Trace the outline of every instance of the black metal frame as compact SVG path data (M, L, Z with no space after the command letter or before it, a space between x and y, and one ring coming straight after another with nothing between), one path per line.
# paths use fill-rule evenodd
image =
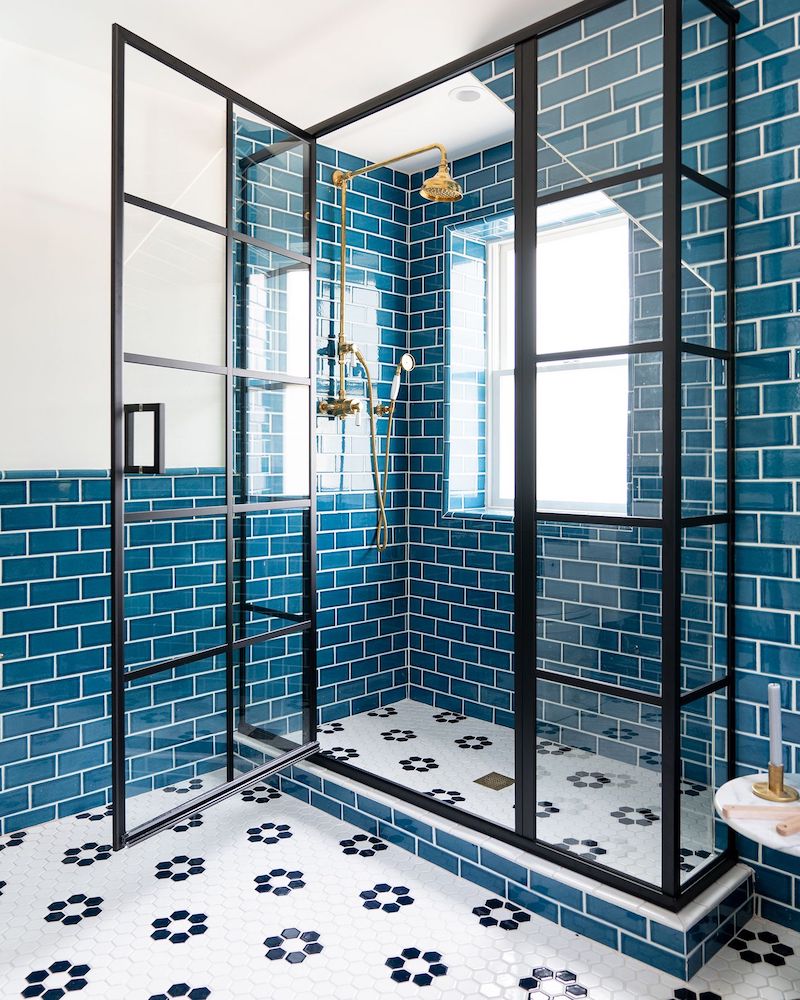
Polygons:
M540 197L537 190L537 50L540 37L616 4L619 0L584 0L578 4L315 125L308 131L318 139L508 52L515 52L515 247L516 267L515 642L516 829L512 831L487 819L444 804L351 765L318 754L315 763L460 824L675 911L704 890L737 861L732 837L714 861L681 884L679 865L680 831L680 728L682 707L697 698L727 693L727 766L732 778L735 758L734 679L735 598L734 539L734 262L733 165L735 161L735 30L740 15L727 0L700 0L705 7L726 22L728 33L728 185L722 185L683 165L681 145L681 0L664 0L664 161ZM536 839L536 765L536 688L540 679L629 698L662 707L662 769L664 821L660 888L576 857ZM540 362L610 354L660 352L663 366L663 504L660 518L630 517L536 512L536 462L531 460L530 443L536 441L536 368ZM663 186L664 247L663 272L663 340L593 350L536 355L536 222L538 206L660 174ZM663 569L662 608L662 687L660 696L548 671L536 666L536 538L538 521L661 528ZM727 525L727 663L725 676L692 691L682 692L680 664L681 535L686 526ZM681 262L681 178L691 179L727 201L727 341L725 350L682 343L680 328ZM722 359L727 364L727 512L682 518L681 473L681 353Z
M112 36L113 58L112 80L111 343L112 682L111 686L112 730L113 843L115 850L138 842L192 812L226 798L243 787L296 763L316 751L316 521L314 424L315 404L312 375L315 361L314 328L316 219L311 211L306 219L310 251L307 255L260 240L236 229L235 208L234 107L241 108L296 136L309 150L304 192L305 204L315 205L315 141L314 137L115 23ZM224 367L123 352L123 229L125 204L218 234L226 240L226 357ZM226 223L221 227L124 191L125 52L130 47L225 99L226 128ZM226 689L226 782L129 831L126 821L125 689L133 681L200 660L225 655ZM225 643L216 647L138 667L125 669L124 555L126 525L139 522L214 516L225 517L226 609ZM126 363L212 373L225 378L225 502L213 505L125 511L125 474L164 472L163 404L123 404L123 370ZM252 378L281 385L300 384L309 387L309 497L262 502L238 502L233 491L233 391L236 378ZM306 268L309 274L309 377L237 368L233 345L234 248L250 243ZM301 616L274 614L290 624L236 640L234 633L234 518L240 514L277 510L303 511L304 530L304 608ZM241 714L237 725L234 707L234 657L244 657L249 646L289 635L303 636L302 697L303 738L300 746L251 726ZM139 468L126 459L132 454L132 439L124 430L134 410L155 410L156 461L152 467ZM234 768L234 728L241 734L254 736L280 756L237 777Z

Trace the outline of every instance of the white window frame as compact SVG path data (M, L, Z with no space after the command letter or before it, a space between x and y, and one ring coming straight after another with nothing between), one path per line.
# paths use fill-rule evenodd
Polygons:
M500 394L499 387L504 376L514 376L515 368L501 368L501 331L504 318L514 314L514 301L508 302L508 283L502 279L504 270L514 263L514 242L513 238L493 241L487 244L486 296L487 308L486 317L487 339L486 404L486 505L491 510L514 510L514 496L502 497L499 493L499 451L497 440L500 425L499 412ZM514 333L512 328L510 335L513 349Z

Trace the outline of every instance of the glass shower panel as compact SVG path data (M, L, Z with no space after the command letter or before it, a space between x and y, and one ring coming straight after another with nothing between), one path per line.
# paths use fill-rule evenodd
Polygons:
M305 581L308 575L307 511L266 511L259 513L238 514L234 520L234 640L257 636L291 624L308 621L310 596Z
M536 306L537 310L536 349L538 355L556 352L579 351L661 339L662 304L661 287L662 184L657 177L569 197L541 205L537 212Z
M684 705L681 712L680 739L680 819L681 828L679 868L682 882L694 877L724 849L728 839L727 826L716 818L713 802L715 788L727 780L727 741L726 737L727 695L724 692L699 698Z
M603 526L539 521L537 528L537 561L540 591L537 601L537 668L552 674L575 677L655 694L661 693L662 596L661 591L662 542L660 529L652 528Z
M537 685L536 807L536 838L568 854L603 867L624 871L628 875L654 885L661 885L662 771L661 712L658 707L607 694L575 688L563 683L540 680Z
M225 336L226 288L224 236L132 205L126 205L124 212L124 252L123 345L126 352L221 366L226 364Z
M217 655L141 677L127 683L125 696L126 812L129 829L146 822L200 794L224 783L226 779L226 672L224 655Z
M539 192L544 193L577 185L616 172L639 168L659 159L662 155L663 81L663 7L651 4L641 13L629 2L621 2L542 36L539 41L538 78Z
M255 379L238 379L234 380L234 492L239 502L260 502L291 498L308 498L310 489L309 443L310 439L310 390L308 386Z
M216 374L126 362L123 367L123 397L125 406L134 410L128 415L125 440L127 473L125 477L125 512L221 504L225 499L225 376ZM155 467L160 439L164 439L161 468ZM139 412L137 407L158 406L162 408L155 414L146 410ZM151 470L148 475L139 469Z
M728 525L721 524L687 528L682 531L681 562L681 685L683 690L693 690L724 677L728 666L727 638L728 634L727 611L728 583Z
M728 410L727 363L720 359L685 353L681 359L681 459L682 481L682 517L704 516L727 511L728 441Z
M234 108L234 138L235 146L234 209L235 225L238 231L283 249L307 256L309 252L310 212L307 183L310 160L308 143L263 118L238 108Z
M255 246L235 241L234 324L234 364L236 368L308 377L310 362L308 343L309 313L309 266Z
M124 148L125 192L217 225L225 225L225 160L226 104L225 99L132 47L127 47L125 59L125 91Z
M302 744L304 703L303 674L307 641L303 632L254 643L235 652L236 727L235 731L236 769L243 772L266 763L271 759Z
M682 0L682 160L684 164L712 177L723 185L728 181L727 161L728 109L729 101L728 58L728 26L720 16L714 13L700 0Z
M728 204L725 199L693 180L683 178L681 184L681 338L683 342L727 350L728 286L727 254L728 250Z
M124 571L125 601L125 663L128 668L137 667L207 650L225 644L225 517L217 516L152 521L128 524L125 528Z
M662 490L662 354L653 352L645 354L616 354L538 363L536 380L537 432L536 447L538 512L575 514L628 515L657 518L660 514Z

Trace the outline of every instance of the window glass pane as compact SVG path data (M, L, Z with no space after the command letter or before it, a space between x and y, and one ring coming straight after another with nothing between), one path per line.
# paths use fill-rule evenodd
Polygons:
M309 514L300 510L238 514L234 520L234 640L260 635L308 619L309 599L304 580L308 577L307 523Z
M547 681L538 681L536 769L536 838L568 854L600 867L609 868L657 886L661 883L661 840L663 824L661 780L662 760L660 708Z
M123 332L125 352L136 353L216 365L225 365L226 284L225 263L225 238L218 234L127 204L124 210Z
M681 682L683 690L693 690L725 676L728 662L727 648L728 540L728 528L725 524L687 528L682 531L681 565Z
M728 27L725 21L699 0L683 0L682 7L682 157L684 164L709 175L721 183L727 183L728 84Z
M308 144L290 133L250 112L234 108L235 155L235 199L234 208L237 230L281 248L309 255L309 209L306 196L309 162Z
M223 654L143 677L128 683L125 692L126 821L129 828L144 823L226 782L226 672Z
M538 52L538 189L542 193L569 187L619 171L637 168L660 158L662 151L663 77L663 9L657 4L636 5L626 0L540 37Z
M304 376L309 375L309 266L244 243L236 243L234 298L234 364L239 368Z
M236 379L234 385L234 490L240 503L309 496L309 466L310 416L309 387L254 379Z
M564 362L541 362L537 367L537 446L536 450L538 510L543 511L613 513L658 517L661 504L661 357L659 353L608 356Z
M662 541L659 529L570 524L540 521L537 527L537 562L540 592L537 602L538 668L554 672L658 694L661 686L662 584Z
M205 650L225 643L225 517L217 516L154 521L128 524L125 528L124 574L125 596L125 662L128 667L144 665Z
M514 420L515 414L514 377L513 373L499 375L496 381L497 400L495 411L495 425L493 429L493 445L496 451L494 474L494 502L501 505L512 505L514 498L514 449L515 431Z
M687 517L723 512L727 509L727 425L727 405L726 362L719 359L686 353L681 357L681 418L682 514Z
M223 98L130 46L125 47L125 192L219 225L225 225L225 159L226 103Z
M680 821L681 827L679 864L682 882L696 875L724 849L728 841L728 827L716 817L713 803L714 789L727 780L726 722L727 712L726 696L724 692L692 701L681 710L680 753Z
M546 204L539 208L537 219L537 311L536 350L538 354L583 350L661 339L662 302L661 297L661 181L651 180L623 185Z
M726 200L694 181L684 178L681 183L681 288L682 292L681 313L681 336L684 341L725 350L727 346L728 288L727 258L728 244L727 234L728 208Z

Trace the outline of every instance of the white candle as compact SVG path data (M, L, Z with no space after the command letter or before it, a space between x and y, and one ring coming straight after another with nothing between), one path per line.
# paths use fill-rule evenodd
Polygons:
M770 764L777 766L782 766L783 761L782 748L781 686L777 683L769 683L768 689L769 729L770 753Z

